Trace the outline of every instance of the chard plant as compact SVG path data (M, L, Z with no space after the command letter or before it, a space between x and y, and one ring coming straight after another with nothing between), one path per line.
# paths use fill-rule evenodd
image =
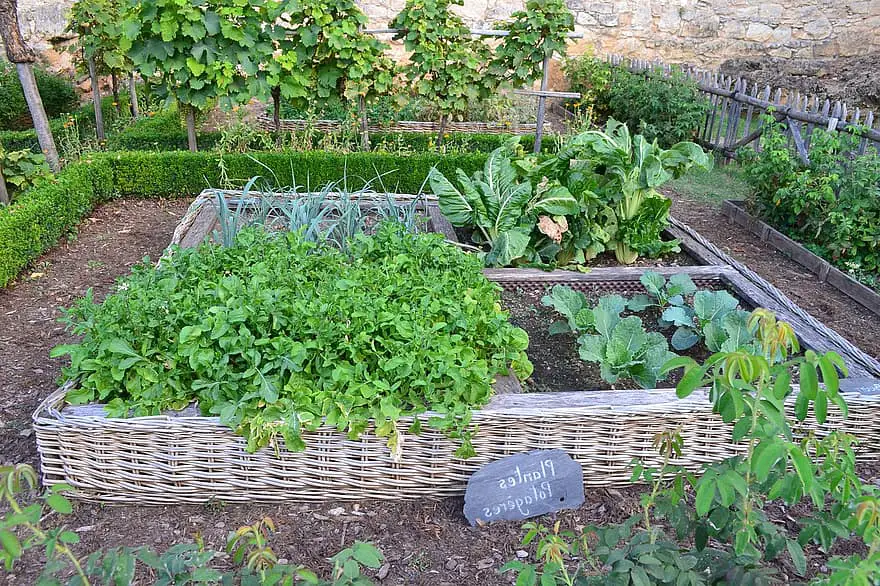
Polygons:
M552 218L562 222L565 215L577 213L580 206L568 190L557 182L542 182L533 187L531 181L519 179L513 161L519 146L519 137L515 137L489 155L482 170L469 177L459 168L456 173L457 186L435 168L431 170L428 180L433 193L438 196L439 208L454 226L470 226L476 228L477 243L486 245L489 249L484 258L487 266L506 266L535 260L537 255L531 244L535 230L553 230L548 224L556 226Z
M614 250L617 260L624 264L631 264L642 254L653 256L674 249L677 243L664 243L659 235L666 226L671 202L657 191L658 187L694 167L711 169L711 159L696 143L680 142L665 150L659 147L656 141L650 143L641 135L631 136L627 126L612 119L603 131L588 131L576 136L560 150L555 159L551 159L541 169L555 169L567 173L574 163L574 170L589 168L601 173L599 193L613 211L615 226L608 247Z

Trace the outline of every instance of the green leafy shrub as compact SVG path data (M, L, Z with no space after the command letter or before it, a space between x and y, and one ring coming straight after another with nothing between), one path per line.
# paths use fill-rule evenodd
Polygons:
M24 130L32 127L29 111L20 84L15 66L5 61L0 61L0 130ZM72 82L60 76L48 72L44 69L37 67L34 71L38 88L48 117L54 118L63 113L71 112L78 107L78 97Z
M563 69L569 81L571 90L582 93L582 98L568 106L578 110L591 109L593 118L602 121L610 117L625 123L633 134L640 133L649 141L657 140L661 147L667 148L678 142L694 139L708 109L708 102L699 91L695 82L688 79L678 69L666 74L660 68L637 72L630 71L627 65L613 66L589 53L566 59Z
M5 286L31 261L56 244L61 237L76 226L95 203L109 196L113 192L110 166L104 161L96 160L78 165L70 165L53 179L23 193L10 205L0 209L0 284Z
M640 132L650 141L657 140L662 147L669 147L676 143L694 139L706 113L708 102L700 93L695 82L686 78L682 73L675 70L669 75L658 69L635 73L623 67L614 68L608 96L608 111L610 116L627 124L633 133Z
M803 164L790 146L783 125L774 122L770 115L763 119L765 127L760 152L744 151L745 175L754 192L747 202L751 210L783 233L801 242L842 269L868 283L875 283L880 275L880 156L870 149L864 155L848 156L857 149L858 137L816 129L812 132L809 165Z
M581 98L568 102L567 106L576 110L592 109L592 118L603 120L610 116L610 102L609 95L612 77L613 66L605 60L596 58L591 51L581 55L568 57L563 62L563 71L569 83L570 90L581 94Z
M106 402L109 416L152 415L197 401L202 414L213 414L246 438L250 452L283 437L288 450L304 450L301 431L327 424L356 438L374 420L377 434L387 438L396 457L400 451L398 418L431 410L445 415L429 420L463 442L457 453L464 458L473 454L467 427L471 408L488 402L493 378L512 369L523 378L532 370L524 351L529 341L525 332L509 324L499 305L499 289L481 274L481 262L432 234L410 235L394 223L387 223L373 237L359 236L350 242L345 253L304 241L300 234L285 232L273 236L257 227L241 230L233 247L203 246L166 255L160 266L141 265L100 305L89 295L67 311L66 321L82 343L55 348L54 355L71 354L71 363L64 376L79 379L79 387L66 396L71 403Z
M6 183L8 193L13 197L18 193L28 188L38 185L51 176L51 171L43 155L34 153L29 150L11 151L5 151L0 147L0 170L2 170L2 176Z

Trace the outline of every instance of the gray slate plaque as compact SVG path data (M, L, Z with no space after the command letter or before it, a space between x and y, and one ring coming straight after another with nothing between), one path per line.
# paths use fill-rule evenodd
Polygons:
M472 525L502 520L520 520L560 510L578 508L584 501L583 471L581 465L572 459L563 449L536 450L507 457L488 464L476 471L469 479L465 497L464 514Z

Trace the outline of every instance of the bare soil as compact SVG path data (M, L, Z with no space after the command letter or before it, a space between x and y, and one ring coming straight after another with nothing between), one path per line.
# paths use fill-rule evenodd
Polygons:
M462 498L422 502L330 502L319 504L288 503L267 505L214 503L203 506L127 507L79 504L64 523L81 534L83 542L74 548L81 555L105 547L149 545L159 549L201 536L208 548L223 549L228 532L269 515L280 527L272 546L279 557L324 571L330 568L326 558L357 539L374 542L388 558L379 584L482 585L512 584L512 577L498 575L497 568L515 557L521 548L519 523L505 523L470 529L462 515ZM109 293L116 279L146 255L156 258L169 241L175 225L186 209L189 201L119 200L100 207L80 226L76 236L43 256L17 283L0 292L0 462L39 464L29 417L39 402L55 389L62 362L47 358L53 345L73 341L56 321L62 308L93 287L98 299ZM771 280L816 315L876 355L880 346L880 319L860 312L849 302L834 297L835 292L735 228L727 226L715 209L679 201L673 211ZM622 521L637 510L641 487L588 491L586 503L579 509L556 515L565 529ZM44 560L37 554L30 554L6 576L6 584L33 584ZM810 547L808 552L810 572L818 572L826 558ZM880 483L880 466L861 467L864 479ZM792 510L773 506L768 513L783 521L797 515ZM778 562L783 575L794 576L786 559ZM844 543L835 553L853 551L852 544Z
M630 379L621 379L612 385L602 378L599 363L585 362L579 358L577 334L569 333L551 335L548 330L553 323L565 319L552 308L542 305L541 299L545 293L549 293L549 286L547 291L505 290L502 295L502 304L510 313L510 322L528 332L530 342L527 354L534 366L534 372L524 385L527 392L548 392L621 389L639 389L639 384ZM671 346L671 340L674 329L661 330L658 325L659 311L650 309L639 313L626 311L623 315L636 315L642 319L646 331L661 332ZM701 343L686 351L676 353L702 361L710 354ZM673 388L680 379L681 371L675 371L657 386ZM586 296L594 306L602 294L597 291ZM645 291L635 290L624 295L629 296Z

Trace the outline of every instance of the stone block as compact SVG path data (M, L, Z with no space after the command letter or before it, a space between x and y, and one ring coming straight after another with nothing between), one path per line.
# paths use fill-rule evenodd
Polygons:
M679 6L668 6L664 9L657 26L658 30L662 32L678 32L681 26L682 22Z
M818 18L804 24L803 31L808 38L816 40L824 39L830 36L833 31L832 23L825 16L821 16Z
M754 42L765 43L770 41L773 37L774 29L762 23L753 22L748 25L745 37L746 40Z
M758 18L763 22L770 25L778 25L780 22L784 13L784 9L782 5L778 4L764 4L760 6L758 13Z

